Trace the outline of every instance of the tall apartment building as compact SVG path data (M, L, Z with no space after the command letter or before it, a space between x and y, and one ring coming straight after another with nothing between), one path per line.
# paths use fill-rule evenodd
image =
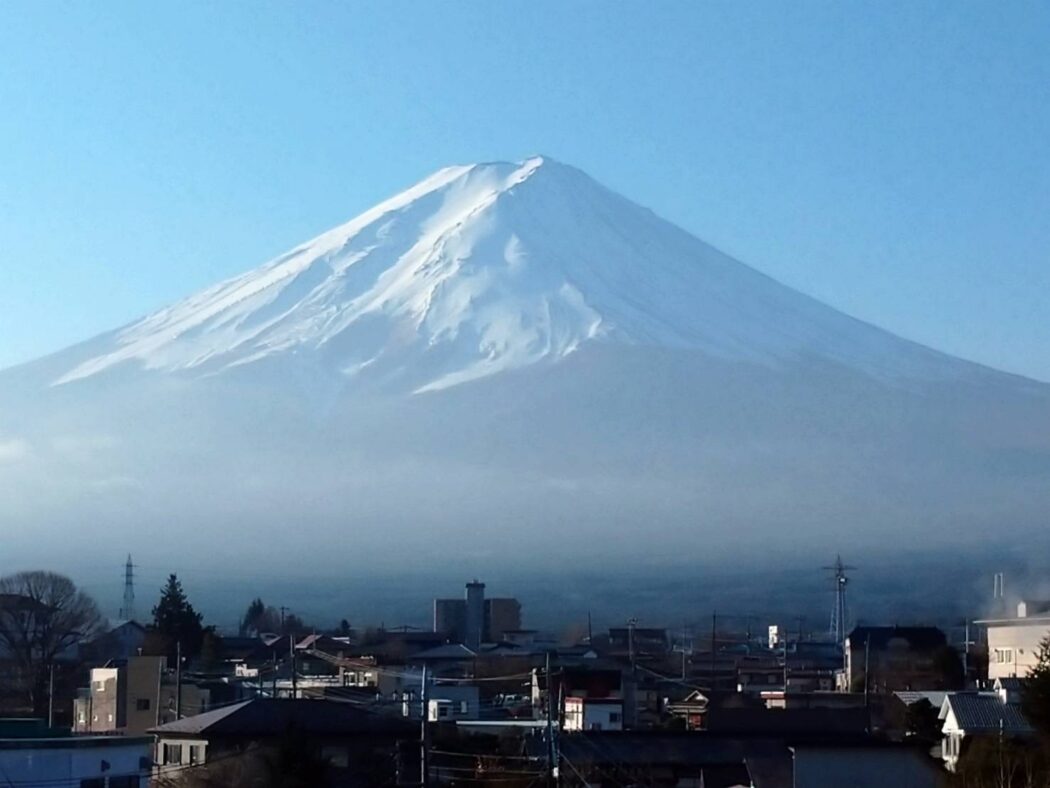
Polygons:
M498 642L503 640L505 633L522 629L521 604L516 598L492 598L485 601L485 637L488 642Z
M482 642L493 642L501 640L505 632L521 629L521 606L519 601L513 598L494 598L486 599L484 595L485 585L476 580L466 585L465 597L461 599L434 599L434 631L445 633L453 640L473 649L478 648Z

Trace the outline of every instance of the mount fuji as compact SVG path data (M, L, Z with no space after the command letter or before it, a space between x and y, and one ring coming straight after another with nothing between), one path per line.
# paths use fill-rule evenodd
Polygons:
M447 167L342 225L264 264L121 328L35 362L0 372L0 506L10 555L23 561L58 554L73 563L111 555L192 556L192 565L238 571L283 565L308 576L317 566L373 568L431 561L472 567L595 560L657 567L742 551L804 552L982 543L989 532L1040 534L1050 502L1050 386L953 358L849 317L750 268L564 164L539 156L523 162Z

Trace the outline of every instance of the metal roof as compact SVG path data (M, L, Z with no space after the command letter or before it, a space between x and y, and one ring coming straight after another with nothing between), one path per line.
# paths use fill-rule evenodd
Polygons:
M996 695L972 692L960 692L947 694L940 715L945 720L949 709L953 715L959 728L968 732L986 732L997 733L1001 731L1006 734L1021 735L1032 734L1034 730L1016 704L1005 703Z

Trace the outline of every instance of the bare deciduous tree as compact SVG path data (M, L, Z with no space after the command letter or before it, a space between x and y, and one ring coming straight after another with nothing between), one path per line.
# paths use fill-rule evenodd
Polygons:
M96 634L103 620L94 601L65 576L43 571L29 571L0 578L0 656L9 661L19 690L23 692L27 704L39 715L46 711L49 670L56 660L79 642Z

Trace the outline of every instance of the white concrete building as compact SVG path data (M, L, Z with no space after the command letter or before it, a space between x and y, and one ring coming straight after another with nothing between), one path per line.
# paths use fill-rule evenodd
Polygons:
M983 620L975 622L986 627L988 646L988 680L993 681L1001 678L1022 677L1036 664L1040 642L1050 634L1050 602L1019 602L1016 617Z
M565 732L580 731L623 731L623 712L624 704L622 699L603 698L565 697L564 702L564 728Z

